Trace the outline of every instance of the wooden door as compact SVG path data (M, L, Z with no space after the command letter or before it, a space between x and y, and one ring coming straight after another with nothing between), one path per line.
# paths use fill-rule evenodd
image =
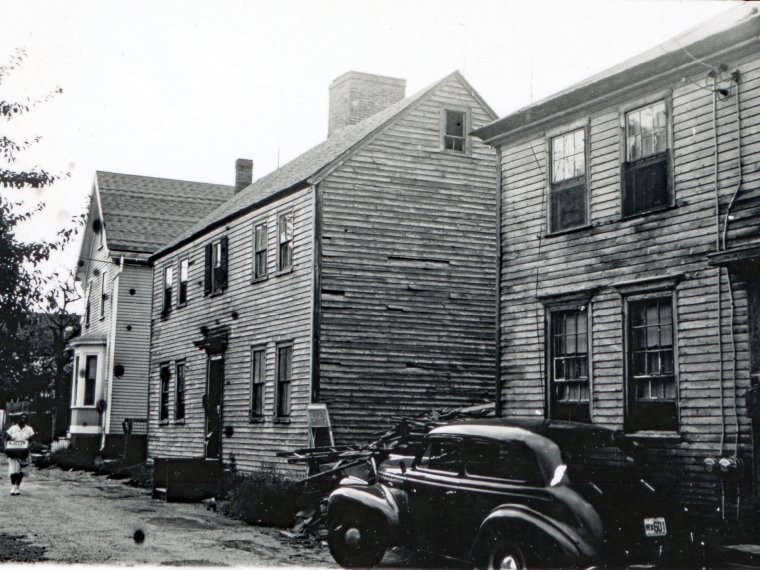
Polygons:
M222 450L222 403L224 376L223 359L219 357L213 357L208 359L207 374L207 388L205 400L205 426L206 430L205 441L205 458L210 459L220 459Z

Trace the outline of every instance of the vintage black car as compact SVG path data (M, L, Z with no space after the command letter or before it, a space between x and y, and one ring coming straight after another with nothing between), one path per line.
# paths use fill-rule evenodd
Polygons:
M622 433L592 425L541 419L496 419L464 422L437 428L426 437L416 457L392 458L382 463L368 482L355 477L344 479L328 501L329 548L336 561L345 568L377 566L389 546L402 546L470 562L481 568L518 568L658 565L669 567L679 564L696 551L683 508L649 482L634 461L635 447Z

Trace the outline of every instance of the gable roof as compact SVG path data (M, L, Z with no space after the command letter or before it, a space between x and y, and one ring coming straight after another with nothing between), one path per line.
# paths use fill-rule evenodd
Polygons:
M459 80L493 118L497 117L489 106L484 102L459 72L456 71L427 88L394 104L357 124L344 127L333 134L325 141L312 148L280 168L263 177L237 194L227 202L195 224L191 228L156 252L151 258L154 259L175 249L230 219L247 213L268 199L282 192L310 184L314 177L325 171L365 143L376 133L432 95L445 84L454 79Z
M107 247L112 251L122 251L151 254L184 232L202 217L233 196L234 187L230 186L96 171L96 182L105 228Z
M661 44L538 102L518 110L471 133L488 143L497 144L497 140L551 120L560 115L583 110L601 100L617 96L623 91L647 82L670 81L686 76L693 67L695 72L718 64L723 52L746 43L760 45L760 12L753 2L747 2L688 30Z

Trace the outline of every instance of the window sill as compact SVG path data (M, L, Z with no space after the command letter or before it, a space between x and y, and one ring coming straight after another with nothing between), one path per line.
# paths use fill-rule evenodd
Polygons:
M185 303L178 304L177 303L176 308L183 308L187 306L187 302L183 302Z
M258 417L250 417L249 419L249 423L254 424L261 424L265 422L265 418L264 417L260 417L256 416Z
M293 272L293 267L292 265L284 269L282 269L278 271L273 274L273 277L277 277L288 274Z
M173 421L173 425L185 425L185 419L178 419L180 420L175 420Z
M674 204L655 209L638 212L633 214L621 216L620 221L626 221L650 215L663 212L674 210L678 208L678 204Z
M268 274L257 278L252 279L251 283L254 284L266 281L266 279L267 281L269 276Z
M284 424L290 424L291 420L287 417L277 417L273 419L274 424L275 423Z
M161 318L164 319L168 317L171 313L170 309L166 311L162 311L160 315Z
M651 441L655 440L660 441L666 441L679 442L683 441L683 438L679 432L671 431L644 430L624 434L631 440Z
M560 236L574 233L590 229L594 227L592 224L585 224L585 225L567 229L557 231L545 234L544 238L551 238L556 236Z
M168 426L169 424L169 420L162 420L158 422L159 427L164 426Z

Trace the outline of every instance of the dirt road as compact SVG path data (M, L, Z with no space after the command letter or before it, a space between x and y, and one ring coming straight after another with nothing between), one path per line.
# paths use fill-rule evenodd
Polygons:
M22 496L11 496L5 460L0 460L0 561L37 561L92 564L200 566L299 566L337 568L326 547L317 543L284 537L278 529L249 526L211 511L198 504L169 504L152 500L148 492L83 472L65 472L55 469L38 471L33 467L21 486ZM138 544L134 538L137 530L144 532L144 541Z

